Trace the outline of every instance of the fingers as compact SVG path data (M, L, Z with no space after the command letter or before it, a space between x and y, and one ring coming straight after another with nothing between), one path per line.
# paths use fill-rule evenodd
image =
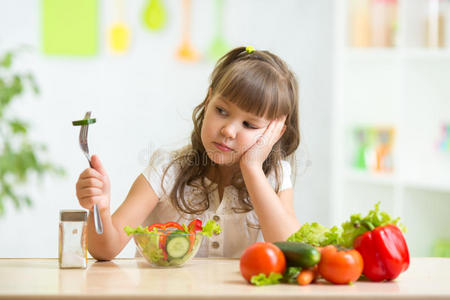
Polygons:
M102 195L104 192L104 188L105 186L103 182L93 178L90 178L82 180L78 180L76 187L77 196L79 199L87 197Z
M77 186L81 183L83 183L83 185L90 184L94 184L99 182L103 183L104 181L104 177L94 170L92 169L85 169L80 175L77 182Z
M265 142L272 145L274 144L280 139L284 132L286 128L285 121L287 116L283 116L270 122L269 126L266 129L262 137Z
M103 166L98 156L96 155L92 155L91 160L92 168L99 172L102 175L106 175L106 171Z
M92 183L84 181L82 182L77 182L77 191L90 195L95 196L94 192L98 191L101 192L103 191L103 187L104 187L103 183L99 182Z
M89 196L91 197L87 197L79 198L79 202L82 207L86 209L91 210L94 205L94 204L98 204L102 203L103 199L103 197L101 196L93 196L95 197Z
M87 188L82 190L77 191L77 196L81 201L82 199L85 200L86 198L90 198L97 197L103 195L103 191L101 189L91 188Z
M90 178L96 178L101 181L105 180L104 179L104 175L103 175L96 170L92 168L87 168L80 174L79 179L80 180L82 180Z
M286 125L283 125L283 127L281 131L278 139L280 139L283 135L284 134L286 129Z
M271 121L267 127L262 135L258 137L254 144L249 148L241 158L240 163L241 167L243 166L257 163L258 165L262 165L267 158L275 143L280 139L284 132L286 128L285 121L287 116L284 116L272 121Z
M76 184L76 195L78 199L81 206L87 209L91 209L94 204L100 203L107 193L107 176L102 175L96 170L92 168L88 168L83 171L80 175L78 180Z

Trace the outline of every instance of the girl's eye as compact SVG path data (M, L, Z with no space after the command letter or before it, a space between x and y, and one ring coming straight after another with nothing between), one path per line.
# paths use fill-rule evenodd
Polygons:
M258 129L257 127L253 125L246 121L243 122L243 123L245 127L252 129Z
M216 111L221 115L226 115L226 111L223 109L219 107L216 107Z

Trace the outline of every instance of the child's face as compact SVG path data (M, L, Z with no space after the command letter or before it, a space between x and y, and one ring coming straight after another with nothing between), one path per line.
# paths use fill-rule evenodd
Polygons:
M241 109L236 105L219 96L213 96L207 105L201 133L201 137L203 145L210 159L217 164L230 166L239 162L240 157L252 146L255 144L258 139L264 132L270 121L247 112Z

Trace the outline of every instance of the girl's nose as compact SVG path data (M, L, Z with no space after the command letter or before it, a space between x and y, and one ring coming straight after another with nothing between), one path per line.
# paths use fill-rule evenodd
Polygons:
M236 131L233 125L234 124L227 124L223 126L221 130L221 134L225 137L234 139L236 136Z

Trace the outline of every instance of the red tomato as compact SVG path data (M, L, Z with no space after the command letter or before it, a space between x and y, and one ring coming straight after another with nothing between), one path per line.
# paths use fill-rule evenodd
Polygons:
M257 275L263 272L267 277L271 272L283 274L286 268L286 261L284 255L280 249L273 244L268 242L257 242L248 247L243 253L240 259L240 270L243 277L249 282L252 276Z
M363 260L359 252L354 249L339 250L333 245L325 246L321 251L321 259L318 265L319 274L328 281L337 284L347 284L357 280L361 276L363 268Z

